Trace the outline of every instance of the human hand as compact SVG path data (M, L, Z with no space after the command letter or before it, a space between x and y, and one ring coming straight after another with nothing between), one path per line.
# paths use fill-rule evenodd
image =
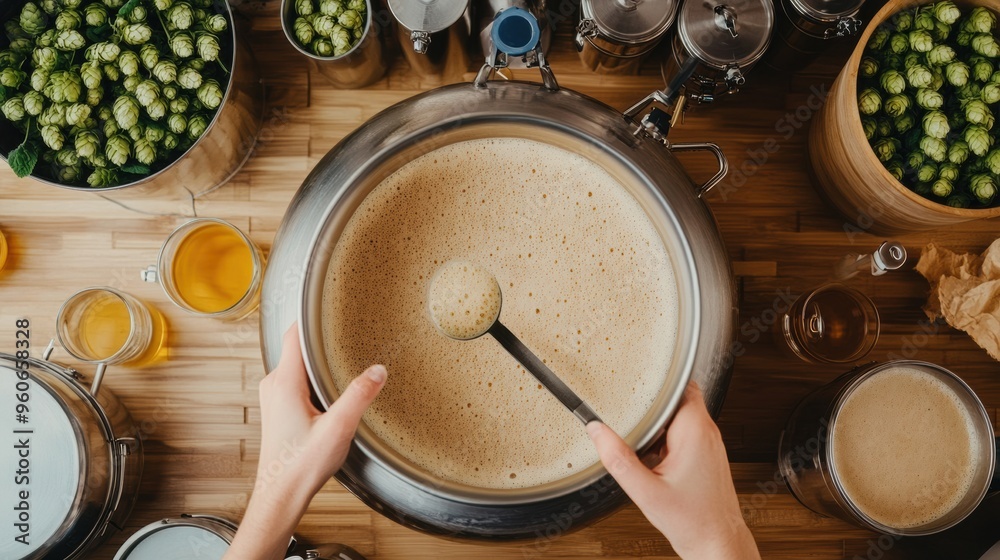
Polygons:
M610 428L599 422L592 422L586 427L606 468L646 517L670 542L677 553L686 560L758 560L760 556L753 538L742 516L724 446L719 429L707 411L702 393L695 383L690 382L681 405L667 430L665 456L660 463L651 469L643 464L632 449Z
M384 386L387 376L385 366L374 365L355 379L326 412L321 412L312 405L310 387L300 347L297 324L285 333L280 363L260 384L260 395L262 434L258 474L254 492L236 536L224 560L268 560L283 558L293 532L313 497L321 488L343 465L362 415Z

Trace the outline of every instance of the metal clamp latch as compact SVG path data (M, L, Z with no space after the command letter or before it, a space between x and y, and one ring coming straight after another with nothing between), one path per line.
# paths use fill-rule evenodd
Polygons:
M559 87L554 74L550 68L540 44L541 33L537 18L528 11L515 7L510 7L499 12L493 22L491 33L491 51L473 83L478 88L484 88L492 76L498 71L508 67L510 57L520 57L527 68L539 67L545 88L558 91Z
M426 54L431 42L431 34L425 31L412 31L410 37L410 38L413 43L413 49L418 54Z
M863 22L858 18L854 16L846 16L837 20L835 27L826 29L824 33L824 39L828 39L844 37L848 37L856 35L861 31Z

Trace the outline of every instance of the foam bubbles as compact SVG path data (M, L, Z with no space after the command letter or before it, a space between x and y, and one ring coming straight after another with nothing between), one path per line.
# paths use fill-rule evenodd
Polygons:
M478 263L493 273L503 293L503 322L619 433L629 433L647 411L666 379L677 339L677 287L669 256L652 223L634 198L603 168L584 158L548 144L512 138L475 140L446 146L415 159L384 180L360 205L335 248L326 281L323 310L326 355L337 386L342 389L371 363L385 363L391 379L365 417L365 422L385 442L414 463L440 477L484 488L520 488L543 484L578 472L598 461L591 442L577 420L489 336L463 342L442 336L428 318L430 280L442 266L453 259Z
M431 318L444 335L457 340L470 340L484 335L499 317L501 306L501 290L495 277L485 268L472 262L455 260L445 263L435 274L430 283L428 308Z

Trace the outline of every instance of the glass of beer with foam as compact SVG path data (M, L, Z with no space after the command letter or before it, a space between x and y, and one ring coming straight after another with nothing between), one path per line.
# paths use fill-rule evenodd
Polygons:
M193 314L229 320L239 320L252 314L258 308L265 261L262 251L247 235L229 222L212 218L201 218L187 222L175 230L162 245L157 264L149 267L143 272L143 279L148 282L159 282L165 293L176 305Z

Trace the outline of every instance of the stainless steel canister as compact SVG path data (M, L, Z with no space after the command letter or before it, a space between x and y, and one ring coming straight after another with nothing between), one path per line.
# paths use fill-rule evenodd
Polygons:
M0 463L4 473L0 483L3 507L0 513L0 558L7 560L80 559L101 542L124 526L138 495L143 461L142 445L138 430L128 412L109 390L90 392L76 371L47 361L49 349L42 359L22 358L0 353L0 378L4 387L0 394L0 406L4 411L0 425L4 440Z
M402 51L411 68L424 75L441 73L450 55L465 54L465 45L468 40L471 22L469 15L469 0L388 0L389 9L399 24L397 33L402 46Z
M145 526L130 537L115 554L115 560L188 560L192 558L208 560L221 560L234 540L238 529L238 525L224 518L208 515L192 515L184 514L177 518L169 518ZM362 556L352 549L342 545L324 545L316 547L308 545L293 537L287 550L288 560L365 560Z
M678 0L581 0L580 17L575 42L583 64L592 71L611 74L634 74L638 72L644 57L658 45L674 23L678 7Z
M862 30L862 22L858 14L866 0L780 0L774 42L764 59L764 63L777 70L789 72L801 69L836 40L854 36Z
M943 367L923 361L898 360L877 364L871 364L856 368L810 394L801 401L789 419L781 437L778 460L780 472L792 494L806 507L825 516L836 517L867 529L888 534L911 536L929 535L952 527L970 515L985 497L995 470L996 452L992 421L982 403L969 386L956 375ZM946 516L921 526L903 529L887 526L874 520L855 505L844 490L842 475L835 466L832 451L839 414L851 393L875 374L897 367L913 368L931 375L945 384L969 412L978 442L977 469L968 493ZM933 489L933 481L928 482L929 489Z
M493 49L491 36L494 18L502 11L508 8L515 7L523 9L531 13L537 20L541 35L539 45L543 54L548 54L552 38L552 31L548 21L546 4L547 0L472 0L472 15L475 26L473 28L477 33L482 55L487 59L491 56ZM508 67L514 69L523 69L527 66L518 58L512 58L509 62Z
M245 21L235 16L227 1L214 1L211 9L226 16L233 24L227 30L220 59L231 71L223 101L205 132L187 151L166 167L144 178L117 186L98 189L92 187L67 185L32 174L32 178L40 182L71 190L101 193L142 186L151 190L168 186L183 187L196 194L203 194L223 185L239 171L253 152L263 120L264 92L253 55L248 46ZM13 134L11 125L0 118L0 157L6 157L18 144L23 135ZM0 19L6 20L27 1L0 2ZM5 49L6 37L0 33L0 50Z
M774 8L771 0L705 0L684 2L679 11L672 47L673 53L665 57L661 66L666 83L670 83L680 74L690 74L683 82L686 99L698 103L710 103L720 96L737 92L746 83L746 74L755 66L769 46L774 25Z
M329 57L321 57L304 48L298 43L294 30L294 22L296 18L294 0L282 0L281 8L282 20L282 28L287 39L299 52L309 58L312 68L336 87L346 89L360 88L372 84L383 77L387 69L379 26L374 25L373 12L380 6L370 0L366 0L365 28L361 39L347 52L339 56Z

